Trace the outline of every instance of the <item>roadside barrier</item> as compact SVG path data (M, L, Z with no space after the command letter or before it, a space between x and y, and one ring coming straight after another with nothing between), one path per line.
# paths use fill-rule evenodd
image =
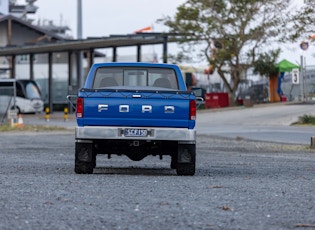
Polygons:
M68 121L68 108L64 108L64 121Z
M46 107L45 110L45 118L46 122L49 122L50 120L50 111L49 107Z

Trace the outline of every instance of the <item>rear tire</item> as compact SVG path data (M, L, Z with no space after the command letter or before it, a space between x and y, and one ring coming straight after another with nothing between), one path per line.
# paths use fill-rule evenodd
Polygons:
M185 164L181 164L177 165L177 170L176 168L177 175L182 176L193 176L195 173L195 164L189 164L183 165Z
M93 164L88 162L76 161L75 166L75 173L78 174L92 174L93 172Z
M195 144L187 144L183 145L178 145L178 154L177 165L176 169L177 175L189 176L193 176L195 174L196 154L196 149Z
M76 143L75 148L75 170L74 168L75 173L80 174L92 174L93 172L94 165L95 163L92 154L92 143Z

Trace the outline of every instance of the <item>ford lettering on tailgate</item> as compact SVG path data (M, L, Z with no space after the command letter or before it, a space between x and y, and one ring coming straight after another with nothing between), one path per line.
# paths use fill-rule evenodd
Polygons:
M129 137L146 137L148 135L148 131L145 129L134 129L126 128L124 132L124 136Z

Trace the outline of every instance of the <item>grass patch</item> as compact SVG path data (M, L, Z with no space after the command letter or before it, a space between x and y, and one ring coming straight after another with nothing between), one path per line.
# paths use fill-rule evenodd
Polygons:
M34 132L45 131L62 131L67 130L67 129L63 127L53 126L34 125L25 125L22 127L13 126L9 125L1 125L0 128L0 132L17 131L30 131Z
M306 114L304 115L299 117L299 119L298 124L302 124L315 125L315 116L311 115L306 115Z

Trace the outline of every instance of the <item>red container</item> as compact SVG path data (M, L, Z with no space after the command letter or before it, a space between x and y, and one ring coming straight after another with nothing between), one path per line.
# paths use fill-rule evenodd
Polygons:
M286 102L287 101L287 97L285 96L280 96L281 103L282 102Z
M216 108L225 107L229 106L229 102L228 93L207 93L205 96L205 107L208 108Z

